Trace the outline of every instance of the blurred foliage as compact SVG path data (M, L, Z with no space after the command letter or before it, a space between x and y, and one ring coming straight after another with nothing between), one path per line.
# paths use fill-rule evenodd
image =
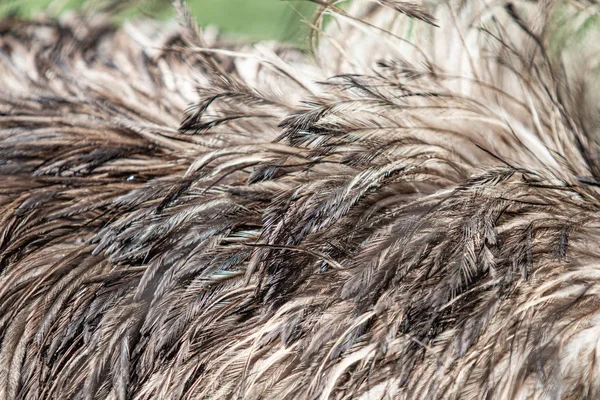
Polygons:
M589 42L596 42L600 34L600 16L597 5L590 3L589 7L577 7L572 4L566 3L561 5L553 16L550 26L550 43L549 52L554 56L567 49L573 50L584 49Z
M186 0L189 6L201 26L216 25L223 31L243 35L252 40L274 39L288 41L299 41L306 36L307 29L306 24L302 23L303 18L309 17L314 10L314 5L307 0ZM94 7L98 5L99 0L0 0L0 15L17 15L27 19L44 12L50 15L56 15L64 11L69 10ZM130 1L125 3L129 7L123 7L122 19L145 15L153 17L167 18L173 14L168 1L154 0L144 0L135 2Z

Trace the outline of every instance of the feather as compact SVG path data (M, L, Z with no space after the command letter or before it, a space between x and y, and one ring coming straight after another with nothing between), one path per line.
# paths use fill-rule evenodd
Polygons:
M0 399L83 398L87 399L218 398L270 399L295 398L375 399L596 398L600 392L597 376L600 209L600 172L595 94L597 31L582 39L582 26L594 8L581 2L504 0L497 2L356 0L341 8L337 2L311 0L320 7L312 23L312 54L275 43L245 44L199 28L183 1L174 1L176 23L142 20L115 27L108 20L122 6L112 1L94 12L30 21L6 18L0 22Z

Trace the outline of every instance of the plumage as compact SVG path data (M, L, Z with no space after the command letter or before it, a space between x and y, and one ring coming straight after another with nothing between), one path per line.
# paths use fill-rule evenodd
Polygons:
M183 3L175 1L176 22L136 21L117 28L101 13L28 21L6 18L0 24L0 399L471 399L592 399L599 396L600 190L595 27L581 28L598 5L584 2L506 0L410 2L356 0L344 7L334 1L312 0L320 6L312 23L311 52L278 43L244 44L198 28Z

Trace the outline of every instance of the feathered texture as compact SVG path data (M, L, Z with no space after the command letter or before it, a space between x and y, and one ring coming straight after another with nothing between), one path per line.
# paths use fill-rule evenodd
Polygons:
M348 8L322 0L313 0L321 7L313 22L312 54L268 43L253 47L223 43L217 34L199 30L183 4L175 2L179 24L131 23L117 30L101 18L0 22L0 399L8 399L556 399L592 399L600 397L600 167L597 142L598 111L594 94L597 42L581 38L580 23L563 24L594 12L596 4L516 1L409 2L355 0Z

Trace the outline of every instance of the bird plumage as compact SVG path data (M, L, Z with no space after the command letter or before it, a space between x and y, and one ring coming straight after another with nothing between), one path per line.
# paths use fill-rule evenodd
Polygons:
M357 0L348 6L314 0L321 7L312 23L311 53L272 43L247 46L198 29L183 3L175 2L178 23L137 22L116 29L99 15L27 22L7 19L0 24L0 399L82 398L89 399L211 398L276 399L593 399L599 395L598 349L600 281L600 207L593 39L559 47L560 37L582 32L558 20L596 11L587 3L500 1L406 2Z

